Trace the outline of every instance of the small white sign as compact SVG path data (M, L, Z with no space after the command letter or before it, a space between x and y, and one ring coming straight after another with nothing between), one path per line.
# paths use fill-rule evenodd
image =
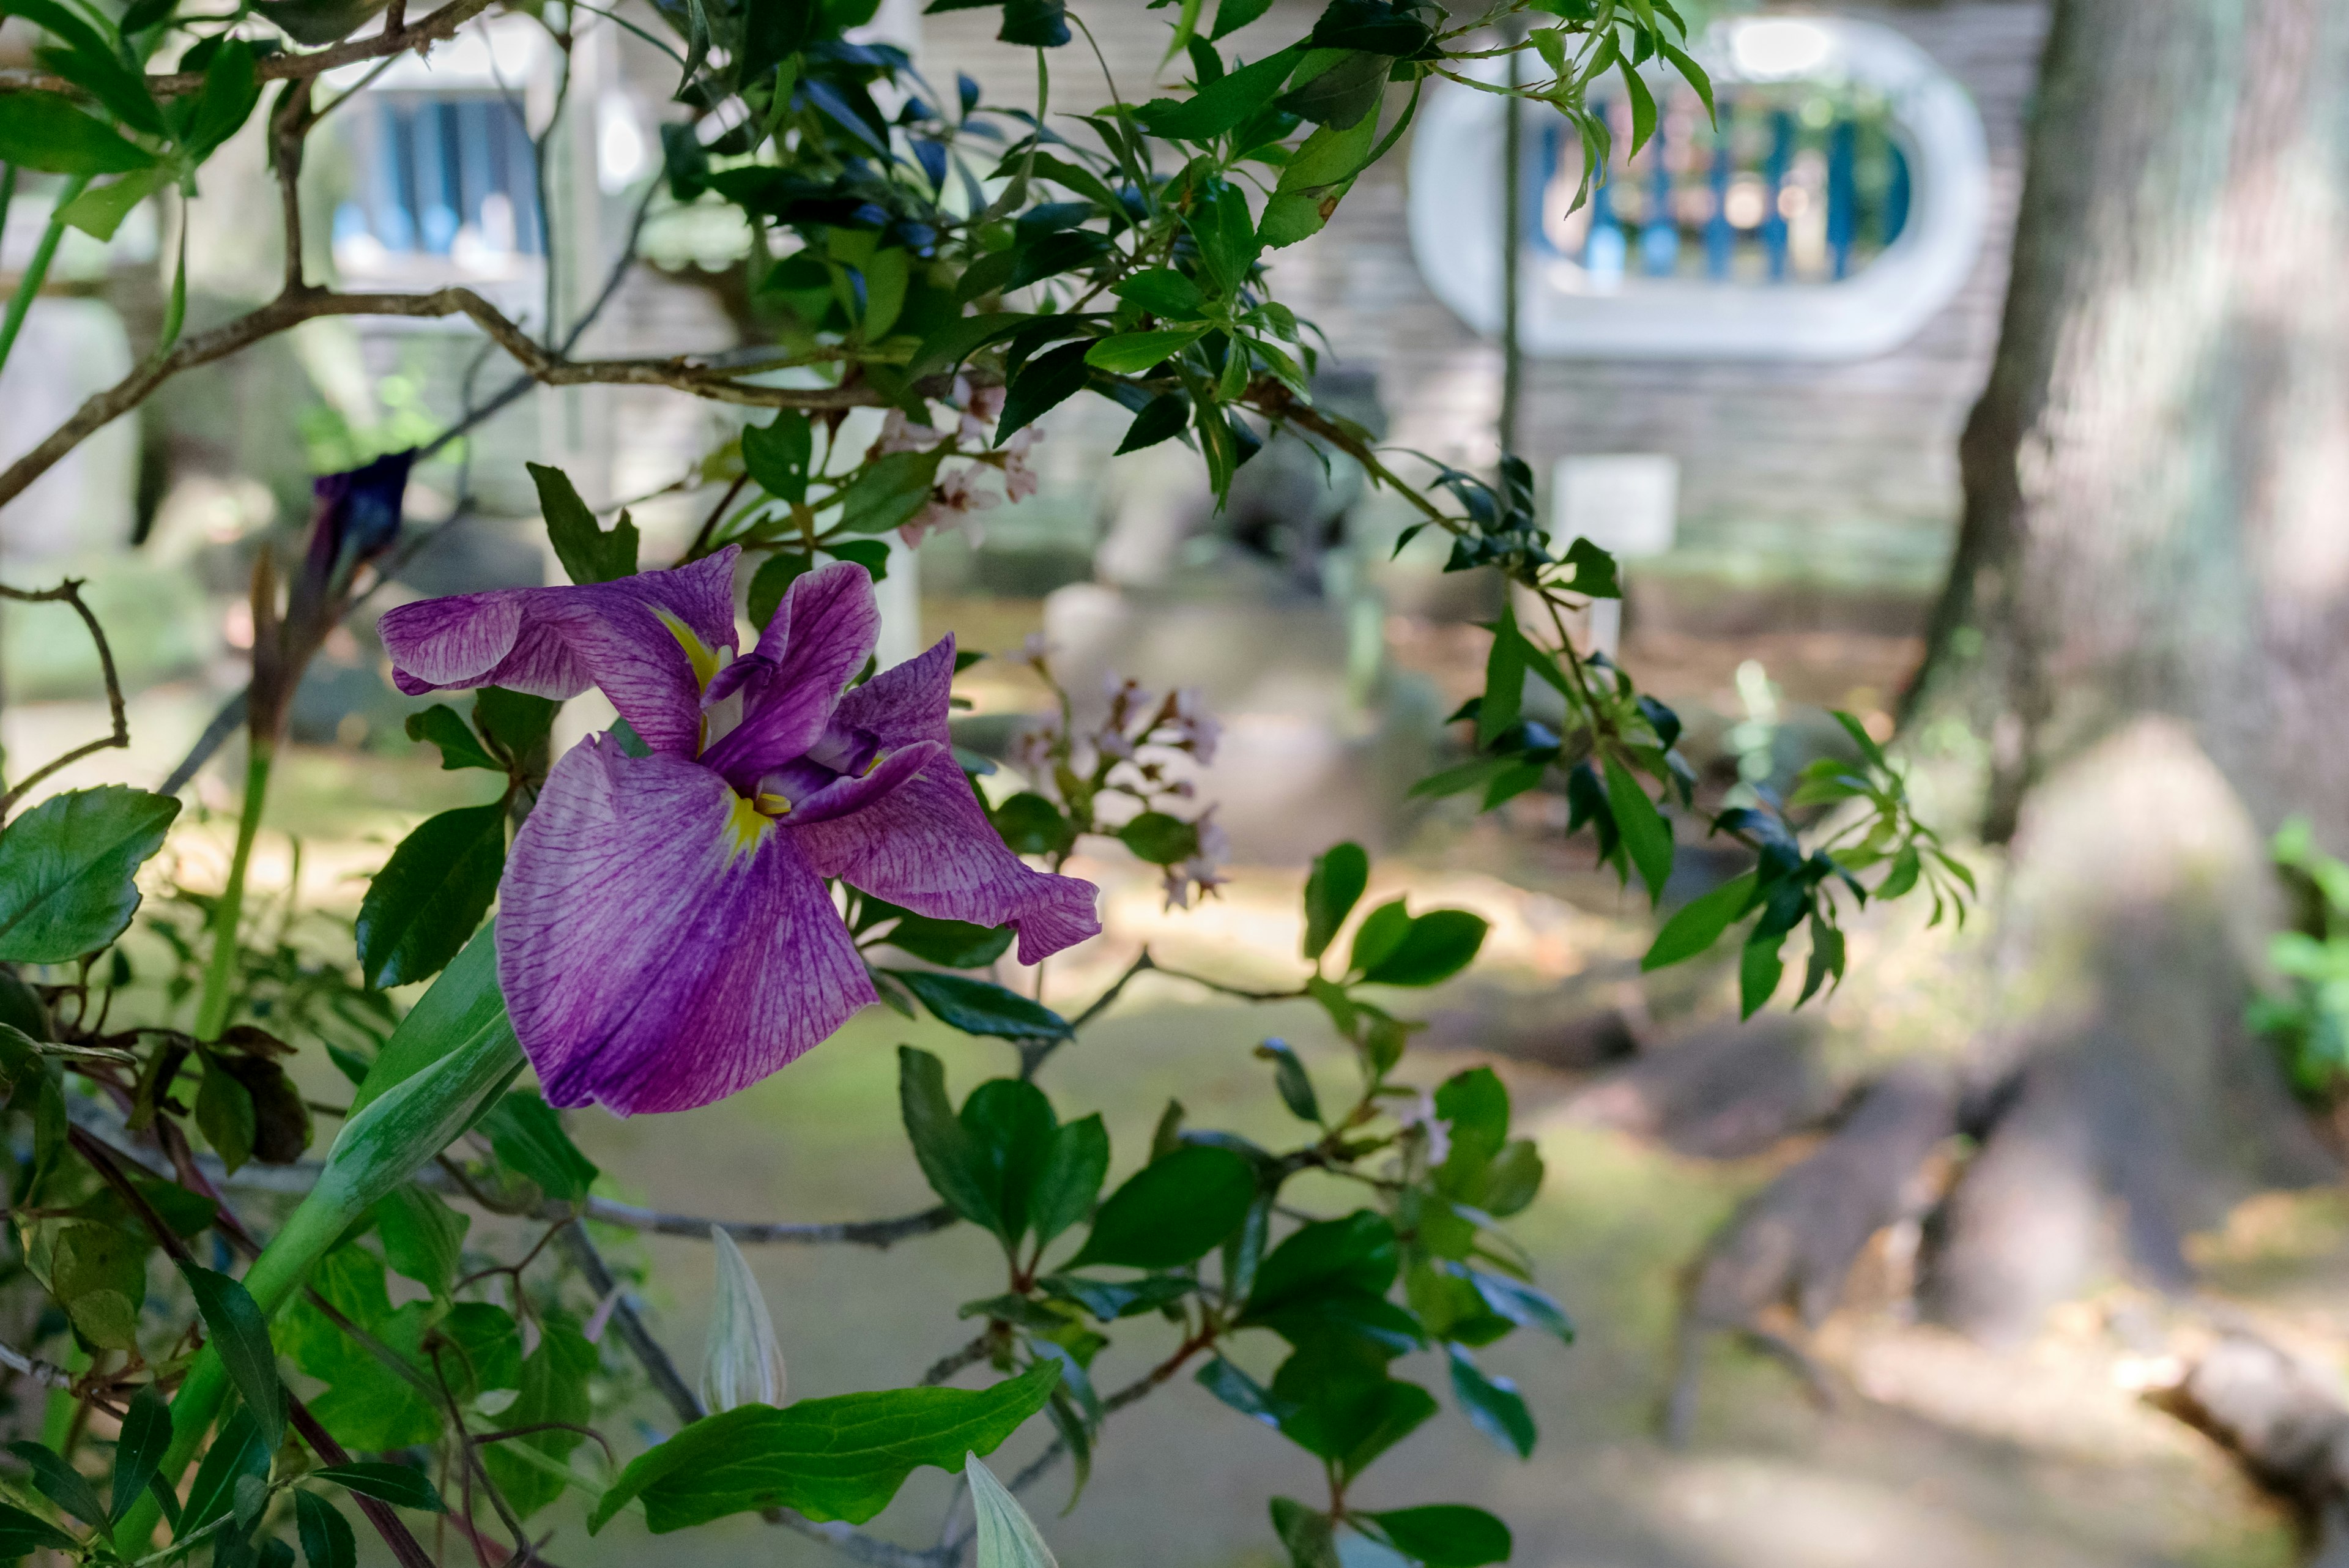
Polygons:
M1671 551L1676 536L1678 460L1664 454L1622 453L1560 458L1553 470L1553 550L1561 553L1578 537L1587 537L1622 561L1659 556ZM1593 603L1588 612L1591 647L1611 659L1617 655L1620 636L1621 601L1603 598Z

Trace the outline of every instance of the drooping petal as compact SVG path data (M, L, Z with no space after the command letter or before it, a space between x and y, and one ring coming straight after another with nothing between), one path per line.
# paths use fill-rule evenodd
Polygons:
M745 788L762 774L806 753L826 727L843 688L871 657L879 633L879 615L870 576L853 562L833 562L794 579L753 651L725 671L710 688L713 699L742 692L742 722L710 747L703 761Z
M1007 848L952 756L947 742L947 701L955 659L949 638L917 658L881 674L843 697L834 719L833 731L852 726L877 735L894 754L935 744L934 761L861 807L827 820L785 821L790 832L802 839L817 871L921 914L992 926L1011 923L1019 931L1019 961L1030 963L1098 933L1097 888L1082 879L1035 871Z
M713 772L673 757L626 758L608 738L593 736L559 760L514 846L503 880L498 933L500 980L518 1036L552 1105L603 1104L618 1115L688 1109L728 1096L782 1067L875 998L870 981L827 891L794 836L749 810Z
M734 546L688 566L589 586L493 591L421 601L388 611L378 625L400 690L411 694L492 684L558 700L576 695L592 684L601 687L647 744L655 752L690 756L699 743L700 690L719 649L735 647L731 601Z
M950 748L937 742L922 742L885 753L862 775L839 775L802 799L792 800L789 819L795 826L824 821L858 812L907 780L935 765L952 767Z

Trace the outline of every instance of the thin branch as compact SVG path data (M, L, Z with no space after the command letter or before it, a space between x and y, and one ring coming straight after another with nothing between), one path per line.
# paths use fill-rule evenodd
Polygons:
M1119 977L1073 1020L1066 1035L1016 1042L1021 1059L1020 1078L1032 1081L1049 1058L1086 1026L1112 1006L1131 981L1143 972L1159 968L1145 948Z
M96 616L79 594L85 580L67 578L54 588L44 590L22 590L0 585L0 598L21 603L61 602L69 604L82 618L98 652L112 723L109 735L83 744L36 769L0 796L0 820L33 787L74 762L104 749L128 747L129 739L125 701L109 644Z
M0 1366L24 1376L47 1387L61 1390L70 1389L74 1382L73 1375L65 1368L29 1355L4 1343L0 1343Z
M980 1334L966 1345L942 1357L926 1372L920 1381L922 1386L928 1386L943 1384L962 1370L987 1358L998 1342L996 1334L990 1330Z
M254 75L259 81L313 78L351 64L398 55L411 49L424 49L452 36L460 26L489 7L491 0L456 0L411 26L405 26L402 0L392 0L384 30L316 51L271 55L257 61ZM77 85L51 73L21 67L0 68L0 92L40 91L78 95ZM150 74L145 78L149 91L158 98L183 95L200 90L207 80L202 71Z

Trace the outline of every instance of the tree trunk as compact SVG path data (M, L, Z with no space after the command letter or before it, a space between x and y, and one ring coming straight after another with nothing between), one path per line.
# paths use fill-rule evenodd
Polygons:
M2265 919L2262 840L2284 815L2305 811L2334 850L2349 848L2349 19L2341 0L2058 0L2039 83L2005 322L1990 381L1961 440L1964 521L1909 717L1928 747L1948 715L1987 741L1984 836L2013 846L2001 936L2007 1022L1975 1065L2004 1082L2007 1106L1940 1225L1932 1301L1947 1318L1994 1337L2021 1332L2114 1248L2158 1281L2183 1279L2179 1236L2250 1186L2315 1178L2323 1157L2239 1019Z

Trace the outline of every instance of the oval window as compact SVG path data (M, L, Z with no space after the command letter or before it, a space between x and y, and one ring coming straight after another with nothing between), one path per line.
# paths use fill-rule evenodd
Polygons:
M1982 126L1969 95L1909 39L1881 25L1828 16L1730 20L1711 30L1700 56L1714 82L1718 126L1676 74L1643 75L1658 104L1656 135L1632 158L1630 109L1615 78L1612 96L1593 96L1616 139L1609 175L1577 207L1584 173L1581 141L1559 118L1530 104L1524 110L1520 327L1525 352L1540 358L1850 359L1888 351L1907 339L1961 288L1981 244L1990 174ZM1503 99L1448 83L1428 103L1412 151L1409 219L1414 256L1433 292L1475 330L1497 336L1500 320ZM1485 61L1488 79L1498 80L1502 62Z

